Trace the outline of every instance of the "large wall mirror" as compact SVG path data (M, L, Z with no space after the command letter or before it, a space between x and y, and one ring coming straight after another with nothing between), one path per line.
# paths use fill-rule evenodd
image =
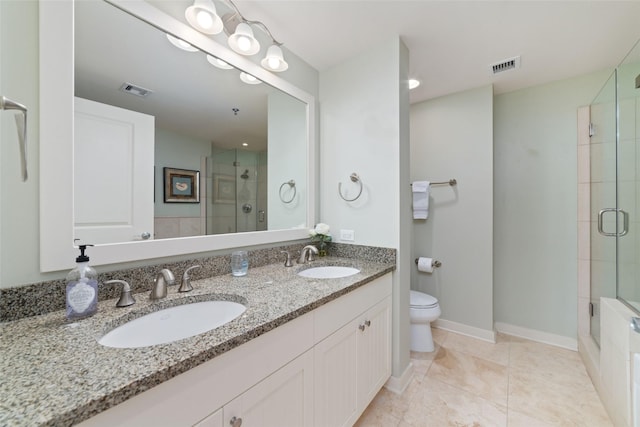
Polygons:
M108 1L44 3L41 12L41 38L56 46L55 55L41 47L41 271L67 269L73 262L73 239L94 244L92 260L96 265L117 263L304 238L314 213L313 97L200 33L147 2ZM190 43L191 51L180 49L171 43L167 34ZM216 67L218 58L231 66L224 69ZM257 77L256 84L247 83L246 74ZM151 91L147 96L139 96L143 90Z

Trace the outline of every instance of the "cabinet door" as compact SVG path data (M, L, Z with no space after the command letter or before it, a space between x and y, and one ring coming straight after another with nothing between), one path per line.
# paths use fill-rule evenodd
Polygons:
M313 351L309 350L274 373L224 406L224 426L234 426L233 419L237 420L235 424L243 427L301 427L313 425L313 403L312 399L313 387L313 377L312 373L313 365Z
M390 296L366 312L360 319L358 327L358 353L357 362L358 370L357 374L358 380L358 408L363 411L390 377L391 369L391 298Z
M314 349L315 365L314 375L315 427L333 427L350 426L354 424L359 415L356 396L357 340L359 331L357 321L352 321L316 345Z

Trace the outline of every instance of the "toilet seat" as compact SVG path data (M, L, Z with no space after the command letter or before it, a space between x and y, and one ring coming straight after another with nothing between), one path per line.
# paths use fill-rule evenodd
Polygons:
M436 307L438 304L438 300L434 297L425 293L416 291L410 290L410 308L419 309L424 309Z

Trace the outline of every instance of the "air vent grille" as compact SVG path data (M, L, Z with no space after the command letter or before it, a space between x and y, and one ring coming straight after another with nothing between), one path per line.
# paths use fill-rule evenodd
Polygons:
M140 97L146 97L150 94L154 92L153 91L139 86L128 83L125 82L120 88L121 91Z
M510 58L490 65L490 69L492 74L497 74L511 70L515 69L520 68L520 57L519 56Z

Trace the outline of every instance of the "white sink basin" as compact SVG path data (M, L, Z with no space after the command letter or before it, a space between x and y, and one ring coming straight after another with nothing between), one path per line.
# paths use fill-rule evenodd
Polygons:
M124 348L136 348L168 343L200 334L224 325L241 315L247 309L244 305L229 301L207 301L176 306L161 310L130 321L110 331L100 339L99 343L107 347Z
M350 267L338 266L321 266L317 267L314 267L300 271L297 275L308 278L326 279L341 278L351 276L356 274L360 272L360 270L355 268Z

